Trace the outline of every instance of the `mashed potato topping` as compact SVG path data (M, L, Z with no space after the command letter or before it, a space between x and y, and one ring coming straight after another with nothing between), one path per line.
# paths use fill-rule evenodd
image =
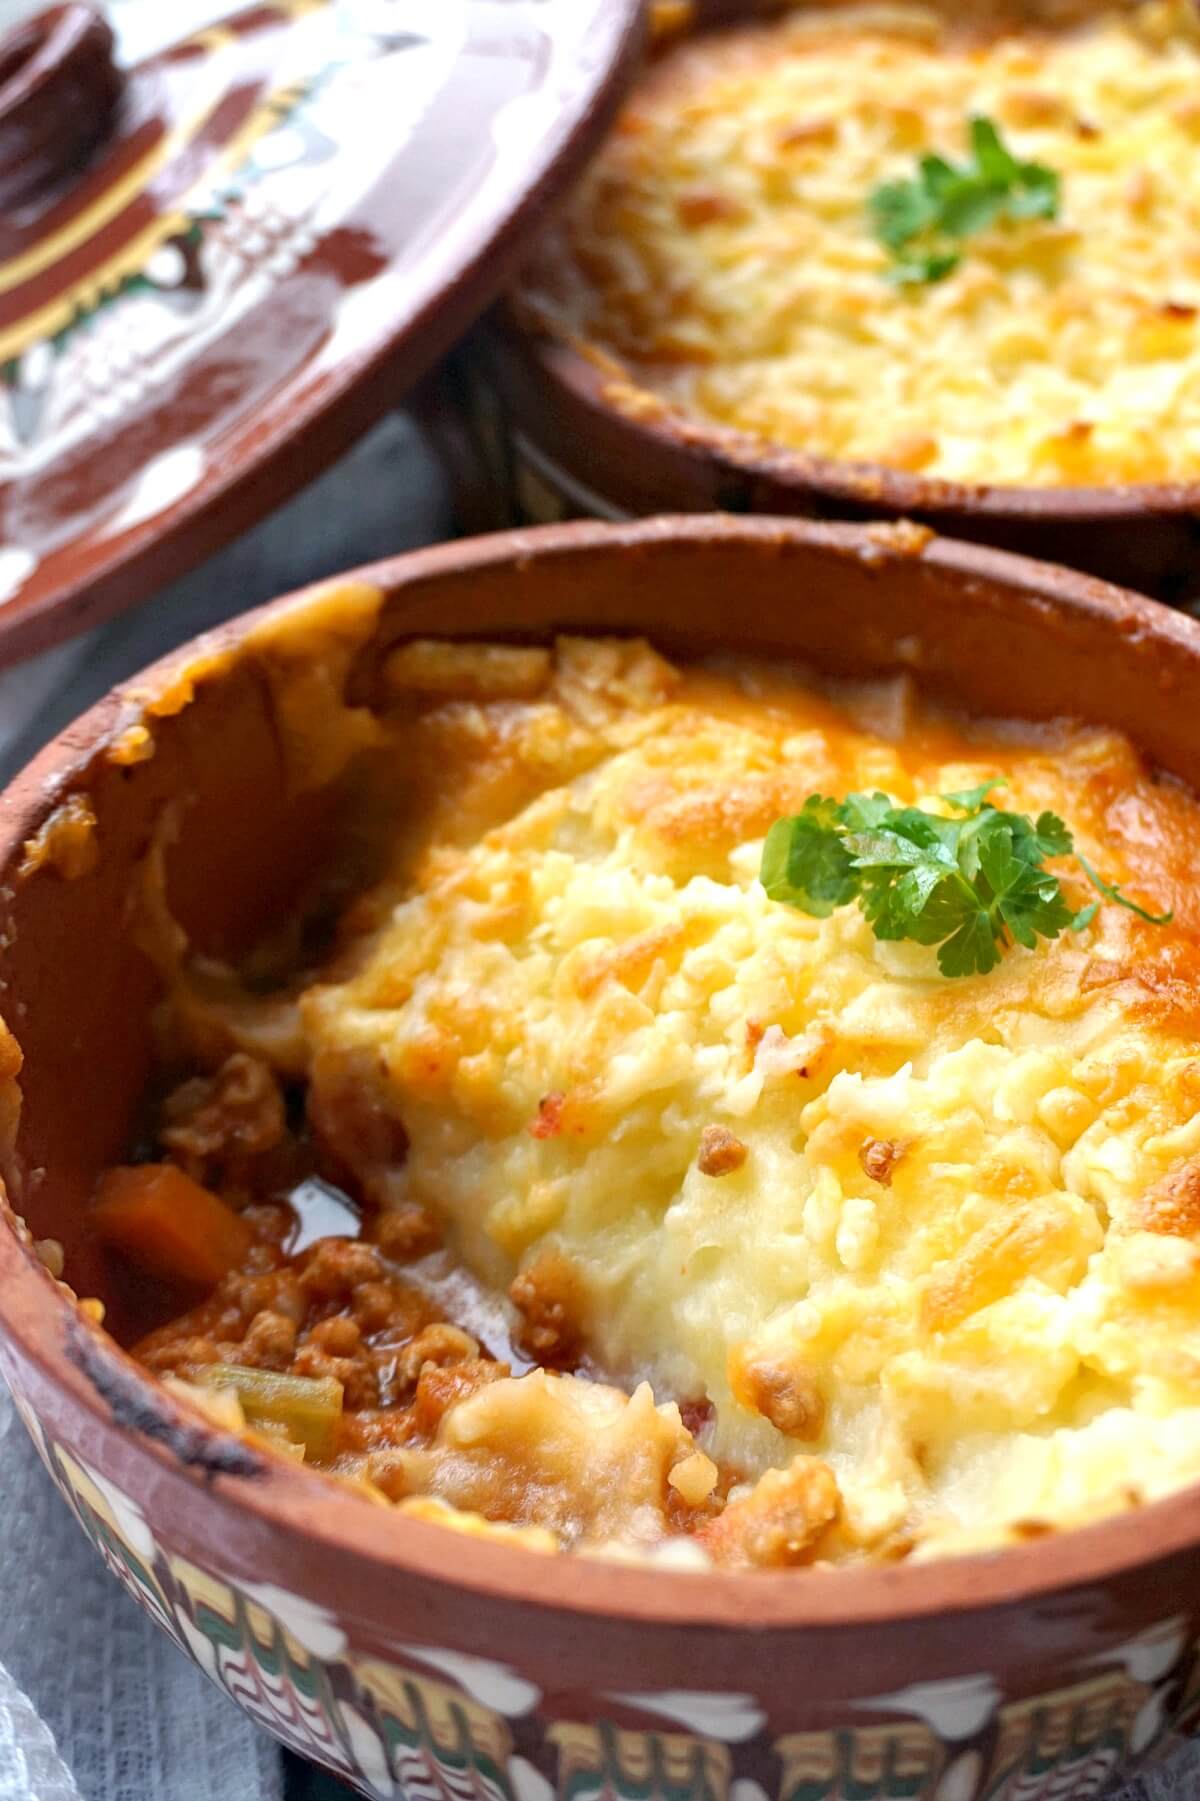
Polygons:
M1200 25L1188 0L1099 11L1083 28L978 30L949 7L799 5L780 20L673 44L644 82L525 282L521 298L539 324L586 346L614 368L613 396L791 448L969 483L1081 485L1197 478L1200 459ZM1056 172L1063 196L1057 218L997 224L963 240L961 264L946 280L912 290L887 285L888 254L872 234L867 200L879 184L911 178L925 152L960 161L971 115L992 119L1016 155Z
M427 645L398 652L388 676L410 715L404 764L423 799L391 880L356 908L336 963L301 1003L312 1119L373 1200L398 1211L418 1202L446 1221L456 1253L487 1288L511 1292L531 1356L579 1375L518 1375L482 1389L446 1415L421 1491L479 1512L480 1446L512 1473L547 1434L559 1462L606 1441L645 1521L663 1517L663 1475L691 1507L703 1506L720 1464L741 1484L711 1532L747 1532L785 1486L813 1541L838 1519L830 1556L946 1549L1044 1530L1151 1497L1200 1474L1200 908L1190 887L1200 843L1196 802L1174 784L1154 779L1122 736L1085 728L970 727L922 709L904 683L820 692L788 671L744 664L678 670L641 644L564 639L552 654ZM1061 813L1092 863L1177 915L1162 928L1107 906L1084 932L1007 954L990 976L944 979L929 948L879 942L854 907L820 921L768 900L756 878L764 833L812 794L878 789L914 805L1002 774L1002 805ZM631 1402L575 1394L591 1375L640 1391Z

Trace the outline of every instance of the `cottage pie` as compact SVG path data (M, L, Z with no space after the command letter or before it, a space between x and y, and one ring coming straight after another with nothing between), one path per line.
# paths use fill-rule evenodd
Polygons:
M332 945L285 933L237 972L192 958L165 916L153 848L144 869L144 937L165 975L162 1086L140 1154L100 1181L95 1229L156 1283L138 1356L216 1419L342 1477L378 1502L544 1549L756 1568L934 1555L1053 1531L1200 1479L1200 813L1191 794L1148 770L1123 736L1090 728L967 721L928 708L905 681L820 686L801 671L734 660L675 667L644 642L564 639L551 648L409 642L391 653L376 731L399 797L386 876L345 905ZM1028 864L1030 912L1005 912L986 972L947 974L943 954L830 892L823 916L772 897L760 880L764 841L781 820L826 820L810 797L869 796L876 832L923 819L930 845L984 831ZM1103 905L1047 820L1054 814L1104 884Z

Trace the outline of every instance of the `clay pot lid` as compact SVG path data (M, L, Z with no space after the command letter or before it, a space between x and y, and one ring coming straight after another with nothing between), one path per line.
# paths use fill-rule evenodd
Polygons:
M10 663L141 600L295 492L403 395L500 290L530 236L608 125L637 66L640 0L442 0L266 0L161 51L120 78L111 63L112 37L89 6L58 6L0 40L0 664ZM94 128L66 144L30 145L29 117L46 117L45 99L26 110L23 95L46 80L57 84L53 117L84 115Z

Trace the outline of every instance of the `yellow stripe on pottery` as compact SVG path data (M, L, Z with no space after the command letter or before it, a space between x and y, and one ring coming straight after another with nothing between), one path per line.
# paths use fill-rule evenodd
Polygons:
M185 197L183 205L158 218L98 269L93 270L50 302L0 333L0 363L8 360L66 328L82 312L90 311L123 281L144 269L157 248L171 237L187 229L190 220ZM272 129L282 115L301 97L301 83L292 82L269 95L215 158L216 170L236 167L255 143ZM205 112L137 167L152 176L164 162L166 153L200 128L222 96L217 95ZM113 213L107 194L103 201L104 217L99 206L76 223L80 228L76 241L84 240L94 228L99 229ZM0 294L13 284L8 277L15 264L0 265ZM293 4L309 8L326 4L326 0L293 0ZM121 186L122 196L127 195L136 172Z
M227 91L224 82L213 82L211 91L189 121L165 137L136 164L123 179L104 192L95 205L19 256L0 264L0 293L7 292L49 267L93 236L146 188L151 179L198 133ZM205 33L210 37L222 36L233 42L231 33Z

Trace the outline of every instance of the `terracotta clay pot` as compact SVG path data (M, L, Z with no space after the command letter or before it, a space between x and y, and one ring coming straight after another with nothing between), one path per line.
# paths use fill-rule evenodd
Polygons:
M353 770L326 789L290 780L272 672L289 645L313 667L343 616L357 619L364 638L346 681L363 697L382 654L406 634L544 637L557 627L643 631L674 652L730 647L859 674L907 668L921 684L981 713L1048 717L1070 710L1126 730L1156 764L1200 784L1200 625L1080 575L894 527L694 518L524 532L422 552L270 607L177 654L105 701L42 753L0 802L0 994L24 1055L12 1198L0 1228L0 1365L54 1479L113 1570L181 1646L279 1737L376 1795L518 1801L606 1794L628 1801L814 1801L908 1797L910 1801L1081 1801L1200 1714L1200 1492L1195 1489L1104 1524L983 1557L825 1572L697 1575L535 1554L380 1510L321 1476L201 1426L95 1327L40 1263L31 1238L60 1239L77 1292L103 1295L119 1333L122 1294L85 1231L84 1206L98 1170L125 1152L148 1069L156 980L127 923L133 873L160 827L171 907L199 949L228 952L263 926L321 859L335 855ZM13 1122L12 1059L0 1091L0 1124Z
M681 417L647 417L604 369L569 345L541 333L512 305L500 306L445 368L430 411L433 430L454 481L460 514L469 530L595 516L612 520L683 510L867 520L887 516L918 519L938 532L1068 564L1183 606L1200 598L1200 482L1093 487L984 485L949 482L866 462L845 462L764 444ZM1081 9L1070 1L1050 9L1043 0L970 0L947 8L957 20L972 11L1070 23ZM779 0L699 0L693 15L700 27L725 26L780 10Z

